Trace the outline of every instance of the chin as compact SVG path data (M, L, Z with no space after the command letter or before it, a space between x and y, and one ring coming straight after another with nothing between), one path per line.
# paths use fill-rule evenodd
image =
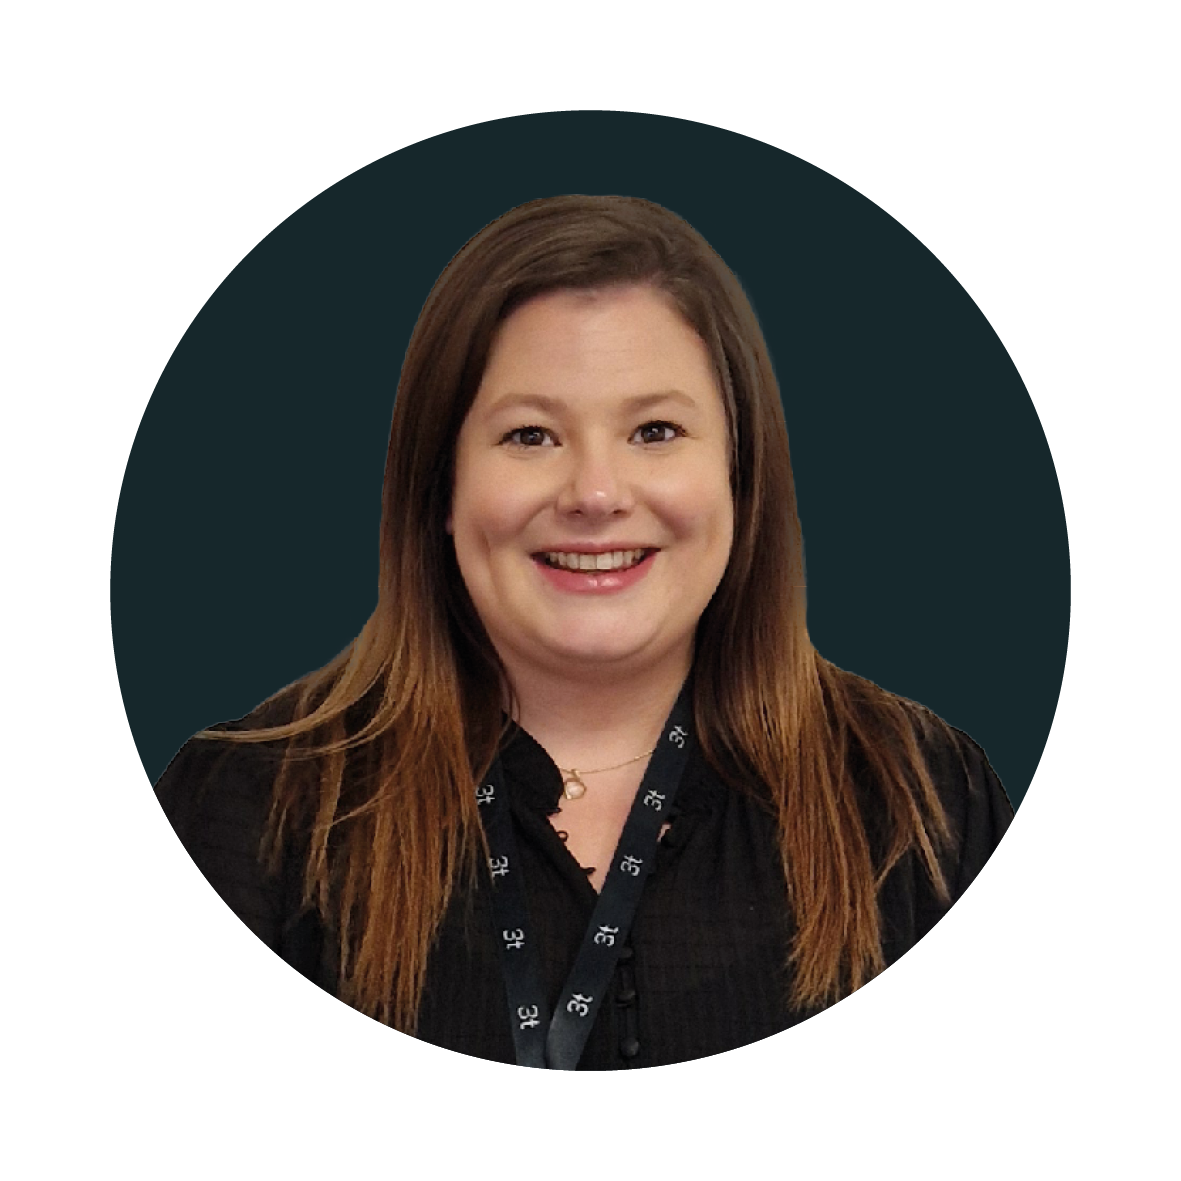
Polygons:
M658 663L669 655L664 649L655 649L650 639L638 637L625 639L621 637L609 640L591 639L581 642L567 635L546 646L550 664L556 664L573 677L594 673L616 673L623 669L643 667L649 663Z

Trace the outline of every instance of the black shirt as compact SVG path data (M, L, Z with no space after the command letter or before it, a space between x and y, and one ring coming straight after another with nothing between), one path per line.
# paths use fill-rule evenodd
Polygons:
M791 1008L786 960L793 929L772 815L755 791L739 792L726 787L695 746L608 996L597 1016L578 1069L602 1070L670 1064L723 1052L787 1029L809 1015ZM273 875L258 858L277 763L265 747L192 739L179 753L156 786L158 798L189 854L228 906L278 955L329 992L336 994L335 942L317 915L301 906L302 863L293 853ZM542 948L542 967L551 1003L557 999L586 930L598 896L548 818L561 804L561 775L544 750L518 729L502 751L532 923ZM488 882L456 894L431 954L417 1037L466 1055L512 1063L514 1052ZM929 742L924 752L951 822L953 839L943 863L952 903L961 896L995 848L1013 816L1011 806L979 747L956 730L951 741ZM886 962L893 963L947 913L913 852L895 866L882 886L880 906ZM873 791L861 792L872 846L882 818L873 815Z

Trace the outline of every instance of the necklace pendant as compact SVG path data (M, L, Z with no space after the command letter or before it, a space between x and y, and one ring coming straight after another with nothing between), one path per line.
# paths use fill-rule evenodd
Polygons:
M586 791L586 786L576 769L570 769L563 779L563 795L569 800L574 800L582 797Z

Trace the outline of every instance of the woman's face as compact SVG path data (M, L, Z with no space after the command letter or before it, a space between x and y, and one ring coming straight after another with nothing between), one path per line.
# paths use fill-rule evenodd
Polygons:
M667 665L687 672L696 625L726 569L734 530L725 413L706 347L663 294L644 286L593 292L561 291L540 296L517 309L501 326L473 404L458 435L451 517L447 525L470 597L512 680L536 673L577 678L618 675Z

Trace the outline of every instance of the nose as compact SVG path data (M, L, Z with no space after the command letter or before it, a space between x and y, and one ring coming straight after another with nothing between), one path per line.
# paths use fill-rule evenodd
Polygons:
M635 505L635 494L627 470L626 457L617 455L608 447L571 447L569 452L557 503L559 512L590 518L626 515Z

